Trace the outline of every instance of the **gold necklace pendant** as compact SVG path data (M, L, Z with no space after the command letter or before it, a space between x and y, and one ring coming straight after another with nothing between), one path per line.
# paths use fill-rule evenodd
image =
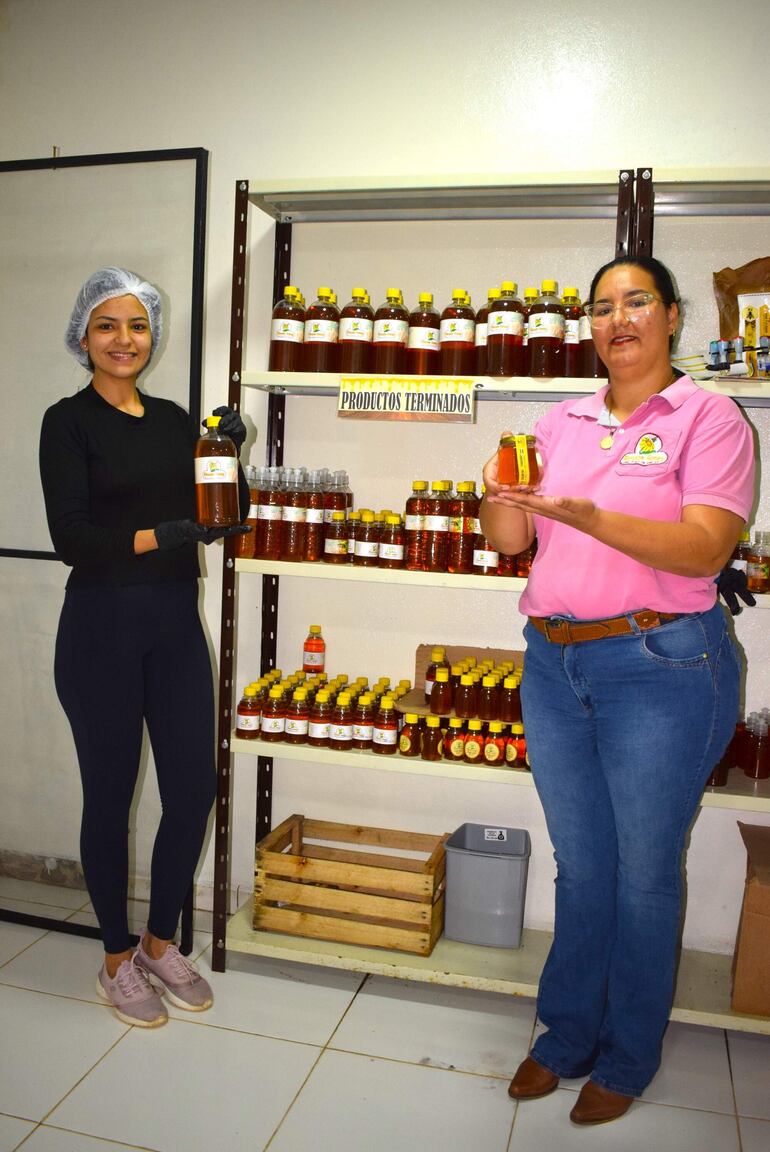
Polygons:
M614 437L614 431L603 437L599 442L600 448L604 450L608 450L612 448Z

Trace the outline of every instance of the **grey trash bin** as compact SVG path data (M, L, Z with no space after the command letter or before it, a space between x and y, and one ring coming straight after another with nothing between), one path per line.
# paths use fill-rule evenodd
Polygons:
M465 823L450 836L446 843L446 877L445 936L450 939L479 945L520 948L531 838L526 830Z

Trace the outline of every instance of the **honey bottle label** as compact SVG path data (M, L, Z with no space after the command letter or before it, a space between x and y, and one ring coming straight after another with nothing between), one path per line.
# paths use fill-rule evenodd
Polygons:
M196 458L194 462L195 484L231 483L237 484L237 461L235 457L229 456L209 456Z

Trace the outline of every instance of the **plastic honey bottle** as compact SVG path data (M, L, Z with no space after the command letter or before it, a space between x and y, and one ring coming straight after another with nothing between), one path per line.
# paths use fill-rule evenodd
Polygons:
M328 747L329 739L329 729L332 707L329 690L322 689L317 692L310 712L307 743L315 747Z
M333 293L330 287L320 287L318 291L318 298L307 308L304 330L304 339L302 363L303 370L309 372L332 372L337 370L338 362L339 312L333 300Z
M500 298L500 289L496 287L488 289L487 303L476 314L474 363L475 375L480 376L488 375L487 360L488 318L489 311L494 302Z
M530 375L534 378L548 378L560 376L562 369L563 356L562 352L565 330L565 310L557 294L558 290L557 282L553 280L543 280L541 284L541 292L530 310L528 322L528 341L530 360Z
M245 533L236 537L234 542L236 558L253 559L258 521L259 484L262 478L263 470L247 465L244 470L249 489L250 504L245 523L252 531Z
M577 287L565 287L562 299L565 312L565 329L562 366L561 371L564 377L573 378L580 377L582 370L582 354L580 344L580 320L584 314Z
M351 745L352 749L365 750L371 750L374 717L373 696L368 692L363 692L358 698L354 711L353 720L353 731Z
M326 644L323 638L321 625L311 624L306 638L303 645L302 671L306 673L317 673L324 672L326 656Z
M438 761L442 759L443 738L440 725L442 721L438 715L428 715L425 722L426 726L421 739L420 755L423 760L430 761Z
M197 523L207 527L226 527L240 523L238 496L238 454L234 442L219 430L220 416L209 416L206 420L207 433L198 439L194 455L196 510Z
M468 297L465 289L453 289L451 302L442 312L440 320L440 370L442 375L457 376L473 376L475 367L475 312L467 301Z
M361 520L356 532L354 565L362 567L377 567L379 560L379 529L375 521L375 516L373 512L368 510L363 510L361 514Z
M278 468L271 467L265 470L263 483L259 492L258 517L255 544L255 558L276 560L280 559L281 547L281 525L283 510L284 494L278 479Z
M450 670L450 666L446 658L446 651L444 647L440 646L434 646L431 650L431 658L426 669L424 685L424 694L426 703L430 705L437 671L441 669L445 669Z
M398 733L398 718L393 699L390 695L383 695L373 724L372 745L371 751L376 754L393 754L397 751Z
M436 375L440 367L440 319L438 311L433 307L433 295L429 293L421 293L418 298L418 306L410 313L406 360L407 373L414 375Z
M302 347L304 338L305 311L300 302L299 289L294 286L287 286L284 290L283 298L277 303L272 313L271 334L269 356L269 371L300 371Z
M368 302L368 294L364 288L354 287L352 291L352 298L341 311L339 325L339 369L341 373L369 373L372 365L372 343L374 319L373 310Z
M431 712L439 716L447 716L452 709L453 699L452 685L450 678L450 669L446 667L438 667L436 671L430 701Z
M302 561L305 556L307 495L303 469L289 469L287 488L284 494L281 527L281 544L280 559L286 561Z
M324 561L328 563L341 564L347 563L349 543L348 538L348 526L344 511L334 510L331 521L327 528L324 543Z
M434 479L431 483L431 495L426 499L422 546L423 570L429 572L447 572L449 536L449 516L448 481Z
M538 290L534 287L525 287L523 295L524 328L522 346L522 375L528 378L531 374L531 359L528 338L528 320L532 305L536 302L538 295Z
M339 694L330 718L329 739L329 748L340 751L351 750L353 735L353 720L354 712L349 692L344 691Z
M405 567L410 571L422 571L424 564L423 550L424 530L424 522L428 500L428 480L415 480L412 484L412 493L406 502L405 513Z
M313 470L308 475L305 485L305 530L304 561L316 562L323 559L324 547L324 494L320 470Z
M496 576L499 563L499 553L486 538L480 528L474 539L473 552L473 575Z
M386 300L377 310L374 317L372 350L373 354L373 373L388 375L403 374L406 370L406 351L409 328L409 315L404 305L401 290L397 288L387 288L386 293Z
M471 574L473 566L473 542L476 534L480 500L476 493L476 481L460 481L457 486L457 493L451 498L449 507L450 527L447 561L447 569L450 573L463 574Z
M242 699L237 705L236 726L236 737L243 739L258 739L260 735L261 719L261 703L258 697L258 688L254 685L250 685L244 688Z
M488 730L484 745L484 762L494 766L501 766L505 763L507 739L503 733L503 723L498 720L491 720L488 726Z
M285 724L285 706L283 698L284 694L283 689L277 685L270 688L268 697L264 704L261 719L261 736L264 741L271 742L278 742L284 740Z
M467 734L464 747L464 762L471 764L477 764L483 762L484 741L484 737L482 733L482 720L474 718L469 720L467 724Z
M299 744L306 743L309 723L309 711L308 690L304 688L297 688L293 691L291 701L286 708L285 723L285 742Z
M405 713L404 722L399 738L399 751L402 756L415 757L420 756L421 744L421 738L420 717L415 713Z
M522 376L522 350L524 331L524 311L522 303L517 294L517 283L504 280L501 285L500 296L490 307L488 317L487 344L487 374L496 377Z
M380 534L379 547L379 567L387 569L401 569L404 565L404 530L400 515L392 513L385 516L385 524Z

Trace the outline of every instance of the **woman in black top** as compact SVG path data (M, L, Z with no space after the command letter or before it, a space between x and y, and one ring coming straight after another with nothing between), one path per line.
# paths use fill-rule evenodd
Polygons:
M181 907L193 877L215 793L213 684L210 659L198 612L198 545L244 529L206 529L194 522L194 446L199 433L186 412L175 404L140 392L136 382L158 348L162 324L160 295L153 286L121 268L107 268L93 274L80 291L66 336L67 347L93 374L89 386L47 409L41 430L40 469L50 532L59 557L71 567L56 641L55 688L73 730L83 785L81 856L86 882L103 935L105 958L96 989L124 1021L149 1028L164 1023L168 1016L155 987L160 985L175 1005L197 1012L211 1006L211 989L173 943ZM129 818L146 722L156 766L163 812L153 849L149 923L136 952L131 949L127 916ZM220 408L221 426L241 448L246 429L235 411ZM242 509L248 504L248 491L241 475Z

